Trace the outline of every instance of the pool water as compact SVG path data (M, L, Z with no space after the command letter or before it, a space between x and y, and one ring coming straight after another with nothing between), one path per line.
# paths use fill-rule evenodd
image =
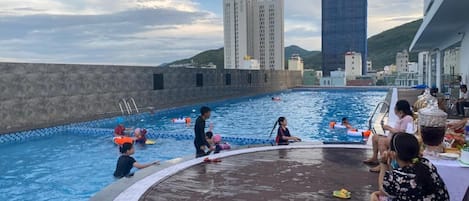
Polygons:
M85 200L115 180L112 175L119 154L117 148L111 141L109 136L89 136L63 133L56 135L14 144L5 144L0 146L1 159L0 164L0 200ZM276 119L280 116L287 117L291 133L307 140L336 141L361 141L361 139L347 137L344 130L329 130L328 125L330 120L339 120L343 117L348 117L353 125L358 128L366 128L369 114L380 101L384 100L386 91L342 90L316 90L314 91L300 91L280 93L275 95L280 97L281 101L275 102L271 100L271 96L264 96L232 102L230 101L217 104L209 104L213 110L210 121L214 126L214 131L225 136L230 136L260 138L268 138L269 134ZM170 134L184 134L193 135L193 123L189 126L171 123L172 118L183 116L189 116L195 120L198 108L188 107L178 111L151 115L147 118L134 121L128 121L126 126L148 128L152 132ZM176 140L172 138L166 139L157 139L157 144L143 147L136 146L136 152L134 156L138 162L148 162L156 160L165 160L193 154L193 140ZM108 125L109 129L115 125Z
M329 121L341 121L342 117L347 117L352 125L356 128L361 129L368 129L368 121L370 114L379 102L384 100L387 91L374 90L370 91L358 90L347 90L332 89L328 90L304 91L287 92L275 95L281 98L281 101L272 101L270 96L266 96L253 99L248 99L243 101L223 104L213 107L212 115L207 124L213 124L214 128L214 133L218 133L223 136L261 138L268 138L273 127L278 117L283 116L287 118L289 128L292 135L296 135L307 141L317 140L331 142L361 142L362 138L350 137L345 136L346 130L342 129L331 130L329 127ZM157 133L180 134L193 134L193 127L195 120L199 114L199 108L186 108L185 110L167 114L157 114L144 119L130 122L126 122L126 126L146 128ZM182 124L175 124L171 123L171 118L177 118L183 116L188 116L192 118L192 122L190 126ZM277 128L275 129L272 138L276 135Z

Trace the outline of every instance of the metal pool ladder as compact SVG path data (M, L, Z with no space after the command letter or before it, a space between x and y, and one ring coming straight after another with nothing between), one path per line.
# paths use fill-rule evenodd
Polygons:
M126 98L121 99L118 103L120 110L123 116L126 112L129 115L133 113L135 111L137 113L139 113L139 110L133 97L129 97L131 98L125 99ZM133 105L133 109L132 107Z
M381 124L380 124L382 129L385 130L383 129L384 123L384 118L389 112L389 106L390 106L388 102L384 101L378 103L369 119L369 129L375 136L377 133L375 127L373 125L373 120L376 114L379 114L378 109L381 108L381 111L383 106L387 106L385 108L385 112L383 116L381 118Z

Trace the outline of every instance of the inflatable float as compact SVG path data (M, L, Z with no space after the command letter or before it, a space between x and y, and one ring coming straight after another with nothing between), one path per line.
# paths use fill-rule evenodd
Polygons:
M120 137L115 137L113 138L113 142L118 145L123 145L125 143L132 143L132 145L134 141L133 138L124 136Z
M191 118L189 117L183 117L181 118L173 118L171 121L174 123L184 123L188 124L191 123Z
M371 131L369 130L350 129L349 129L348 129L346 134L350 137L360 137L367 138L371 135ZM342 129L346 129L347 127L341 124L337 124L336 122L332 121L331 121L329 125L330 128L333 129L337 128Z

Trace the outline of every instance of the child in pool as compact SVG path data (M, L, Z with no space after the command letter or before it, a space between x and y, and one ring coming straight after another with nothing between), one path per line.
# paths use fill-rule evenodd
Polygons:
M119 178L130 176L134 174L130 174L130 170L134 167L140 169L141 169L154 165L159 165L159 161L151 162L153 163L143 164L137 163L135 159L131 157L135 152L134 148L132 143L125 143L120 147L120 151L122 155L120 156L117 162L116 169L114 173L114 177Z
M232 147L227 143L222 143L222 139L221 135L220 135L216 134L218 135L213 136L213 140L212 138L215 148L214 154L220 153L220 151L224 150L228 150Z
M274 129L278 124L279 126L278 131L276 139L276 144L279 145L288 145L290 140L291 141L300 142L301 140L300 138L293 136L291 136L290 132L287 126L288 124L287 119L284 117L279 117L275 125L274 124Z
M141 144L145 144L147 140L146 136L147 132L147 130L145 129L136 128L134 133L135 137L135 142Z
M358 129L353 128L352 125L351 125L346 117L345 117L343 118L342 119L342 125L344 126L349 130L355 131Z
M124 125L124 118L122 117L118 117L116 120L117 125L114 130L114 136L117 137L122 137L126 135L126 132L128 135L129 128L126 128Z
M213 132L211 131L209 131L205 133L205 136L208 143L212 146L214 146L214 143L212 137L213 139ZM204 145L200 147L202 148L200 149L204 150L209 149ZM212 151L207 152L209 153Z

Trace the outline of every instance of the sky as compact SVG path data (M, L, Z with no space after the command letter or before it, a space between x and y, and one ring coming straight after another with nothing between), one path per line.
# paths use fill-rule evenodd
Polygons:
M220 48L223 44L222 0L20 0L0 0L0 61L9 62L77 63L94 64L148 65L154 66L176 60L190 57L204 50ZM285 0L285 46L296 45L309 50L321 50L321 0ZM422 17L423 8L423 0L368 0L368 37L388 29Z

